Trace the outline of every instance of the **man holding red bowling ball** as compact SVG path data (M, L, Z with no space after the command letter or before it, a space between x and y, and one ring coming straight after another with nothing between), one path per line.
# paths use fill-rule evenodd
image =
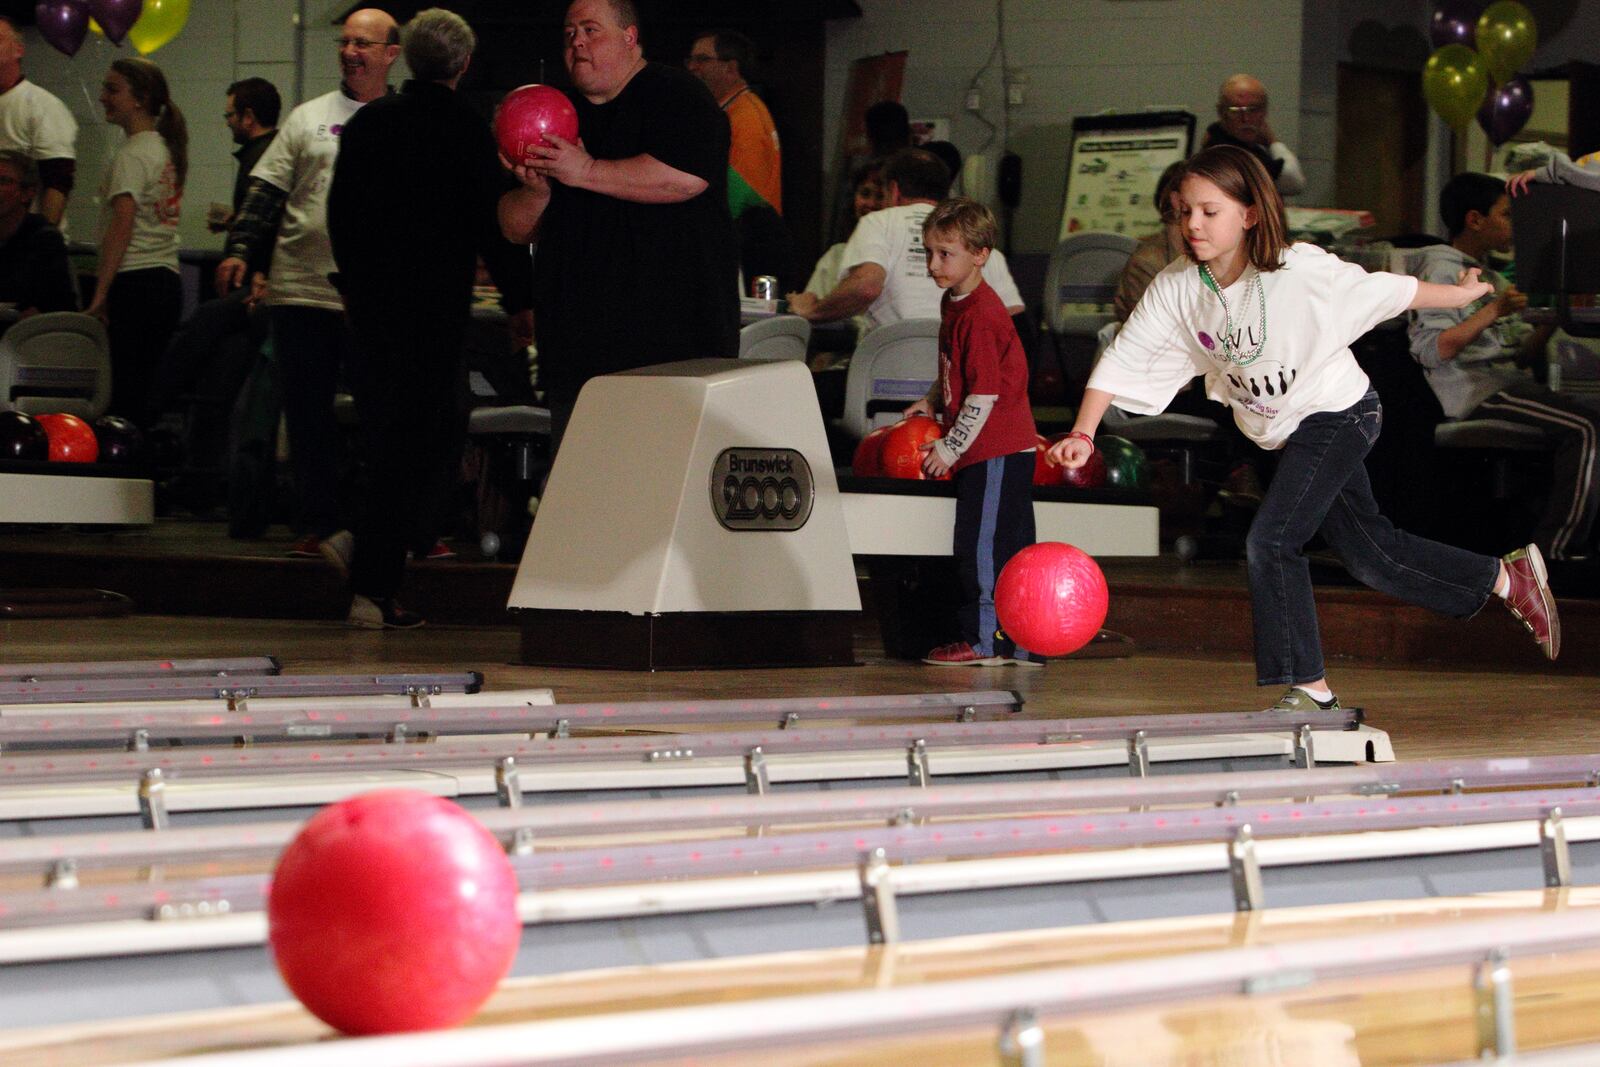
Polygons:
M575 143L554 135L519 159L504 160L521 185L500 199L502 232L513 242L539 242L534 271L534 304L541 379L551 411L556 444L581 387L590 377L650 364L695 358L736 356L738 345L738 243L727 201L728 122L704 84L683 69L644 60L636 9L630 0L574 0L566 11L563 58L574 88L581 137Z

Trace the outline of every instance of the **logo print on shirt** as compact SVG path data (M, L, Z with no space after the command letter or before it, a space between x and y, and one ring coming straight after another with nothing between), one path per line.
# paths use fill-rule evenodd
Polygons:
M1215 346L1215 342L1209 333L1200 330L1197 334L1198 339L1203 347L1209 352L1214 350Z
M1297 373L1296 369L1290 369L1285 377L1285 371L1279 368L1275 377L1270 373L1263 373L1260 377L1252 376L1247 379L1232 373L1227 374L1227 379L1241 394L1248 392L1254 397L1281 397L1286 395Z

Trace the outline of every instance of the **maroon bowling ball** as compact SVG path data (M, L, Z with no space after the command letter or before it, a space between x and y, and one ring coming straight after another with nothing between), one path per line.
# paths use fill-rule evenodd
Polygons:
M0 412L0 460L44 461L48 459L49 445L48 437L43 427L33 418L25 413L14 411Z
M99 446L99 458L101 462L120 464L136 464L143 459L143 434L130 420L116 416L103 416L94 422L93 427Z

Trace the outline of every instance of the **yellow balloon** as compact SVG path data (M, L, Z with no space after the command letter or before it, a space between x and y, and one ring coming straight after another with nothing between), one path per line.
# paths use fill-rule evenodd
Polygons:
M1504 84L1534 55L1538 40L1535 20L1528 8L1516 0L1499 0L1487 8L1479 18L1476 29L1476 44L1489 74L1497 84Z
M1424 94L1430 105L1452 128L1461 129L1476 115L1489 84L1488 75L1476 52L1460 44L1449 44L1438 49L1428 60L1422 77Z
M171 41L185 26L190 10L190 0L145 0L141 15L129 31L127 38L142 55L148 55Z

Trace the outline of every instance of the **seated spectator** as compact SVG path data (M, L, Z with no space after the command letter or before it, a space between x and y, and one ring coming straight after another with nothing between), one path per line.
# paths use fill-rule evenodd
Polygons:
M15 150L0 150L0 301L15 308L14 318L23 318L41 312L78 310L63 235L42 216L29 210L40 189L40 177L34 160Z
M1600 152L1588 154L1575 161L1560 153L1554 153L1544 166L1528 169L1512 175L1507 182L1507 192L1513 196L1526 192L1530 183L1535 181L1556 184L1569 184L1592 190L1600 190Z
M840 264L844 272L837 285L822 299L808 292L789 293L789 310L813 322L837 321L864 313L871 329L908 318L939 318L942 291L928 274L921 225L938 201L945 197L951 177L939 158L921 149L905 149L886 161L882 177L892 206L861 217L847 244ZM1023 313L1023 302L1000 250L994 249L985 267L985 277L1011 315Z
M1176 180L1183 170L1183 161L1168 165L1159 178L1154 195L1162 223L1160 231L1142 238L1119 276L1113 303L1115 318L1119 323L1127 321L1139 299L1154 277L1169 264L1186 255L1186 248L1171 199L1176 190Z
M1440 213L1451 236L1450 244L1426 247L1414 272L1424 281L1452 283L1464 272L1480 273L1495 286L1494 293L1460 309L1413 311L1409 327L1412 356L1425 368L1427 379L1447 418L1494 418L1532 426L1545 432L1556 445L1551 494L1533 537L1543 553L1555 560L1589 553L1600 491L1600 413L1537 384L1526 369L1542 362L1550 328L1530 329L1517 317L1528 298L1483 264L1488 253L1511 251L1512 227L1508 196L1503 182L1484 174L1463 173L1450 180L1440 194Z
M889 206L881 179L883 160L873 159L857 168L851 175L853 223L866 215ZM847 241L838 241L830 246L817 261L805 290L819 298L827 296L837 283L842 273L842 261Z

